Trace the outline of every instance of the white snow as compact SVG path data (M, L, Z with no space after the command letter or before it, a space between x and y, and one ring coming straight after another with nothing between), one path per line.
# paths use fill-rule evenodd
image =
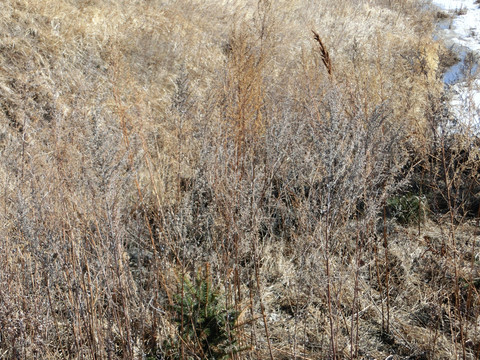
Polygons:
M451 24L451 29L444 29L445 32L450 34L450 36L455 37L457 42L462 45L468 47L472 50L480 51L480 8L478 4L475 4L475 0L433 0L432 3L437 6L454 14L459 14L453 20Z
M475 3L475 0L432 0L432 4L442 9L450 14L452 18L443 21L438 32L440 38L460 56L461 62L450 69L445 75L444 80L447 85L449 85L453 95L451 103L454 113L462 125L477 133L480 133L480 81L476 75L478 68L478 64L473 67L473 79L466 79L464 72L465 64L464 60L468 54L472 55L477 63L480 53L480 4Z
M432 4L433 4L443 9L448 10L457 10L465 8L468 9L474 9L478 7L475 3L474 0L432 0Z

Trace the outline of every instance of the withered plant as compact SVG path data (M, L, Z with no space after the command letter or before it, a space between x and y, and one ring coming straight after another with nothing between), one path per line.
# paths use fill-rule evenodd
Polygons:
M475 137L452 133L440 75L442 45L432 39L434 15L422 1L282 0L216 1L98 1L8 0L1 2L0 113L0 359L144 359L163 358L200 359L214 356L232 359L342 359L385 358L389 355L435 359L478 357L478 245L473 220L478 221L478 165ZM426 200L425 215L415 224L390 216L389 205L408 194ZM208 272L197 288L190 281L208 265Z

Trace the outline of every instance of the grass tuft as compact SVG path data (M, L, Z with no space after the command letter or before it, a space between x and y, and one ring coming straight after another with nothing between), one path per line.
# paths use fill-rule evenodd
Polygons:
M433 38L435 14L421 1L349 0L144 1L110 0L4 0L0 10L0 358L84 359L203 358L255 359L340 359L385 358L392 354L406 358L477 358L480 340L476 326L479 313L478 278L478 154L475 139L462 132L449 132L456 120L440 77L455 57ZM463 107L473 118L478 111L469 103Z

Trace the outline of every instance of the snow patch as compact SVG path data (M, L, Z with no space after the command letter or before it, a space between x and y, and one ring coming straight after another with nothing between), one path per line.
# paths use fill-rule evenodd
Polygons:
M462 127L477 134L480 134L480 81L478 78L478 61L480 53L480 5L474 0L432 0L432 4L448 12L453 18L443 21L438 31L440 38L459 55L461 61L449 69L444 76L444 80L446 87L450 89L452 94L452 99L451 103L454 114Z

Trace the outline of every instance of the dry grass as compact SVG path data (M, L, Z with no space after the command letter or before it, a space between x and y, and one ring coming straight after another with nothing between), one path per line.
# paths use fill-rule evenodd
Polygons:
M477 186L475 155L437 130L444 123L439 69L441 45L432 40L434 13L419 1L299 1L162 1L6 0L0 6L0 186L0 359L208 358L201 335L184 335L189 324L180 325L188 309L172 310L187 297L184 281L207 266L206 282L219 291L222 306L238 311L235 325L221 329L239 350L229 349L229 359L382 358L394 353L399 358L438 359L478 357L478 224L471 224ZM405 228L386 216L386 201L408 189L421 190L429 197L432 220Z

